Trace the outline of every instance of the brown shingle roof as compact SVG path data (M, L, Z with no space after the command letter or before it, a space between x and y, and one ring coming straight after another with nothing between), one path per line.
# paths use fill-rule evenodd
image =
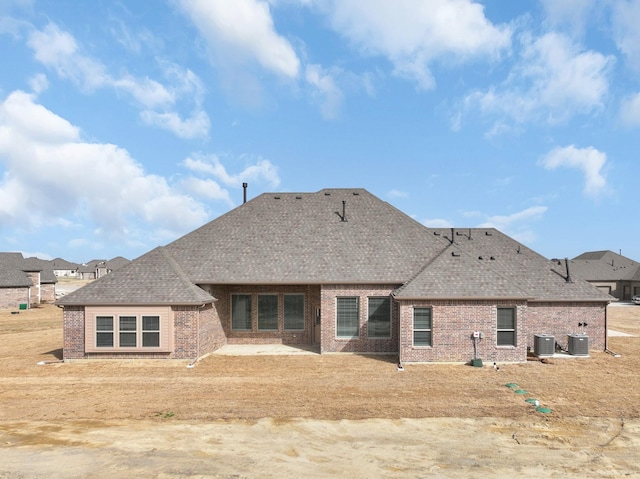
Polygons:
M328 189L313 193L273 193L261 195L162 248L155 249L118 270L62 299L58 304L195 304L214 300L195 284L389 284L402 285L396 292L397 298L437 298L480 299L518 298L542 301L608 301L609 297L585 281L577 279L568 283L561 272L553 270L550 261L494 229L429 229L363 189Z

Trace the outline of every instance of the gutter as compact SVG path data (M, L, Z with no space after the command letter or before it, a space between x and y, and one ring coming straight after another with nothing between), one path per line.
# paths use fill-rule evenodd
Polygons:
M605 353L607 353L617 358L621 357L621 355L616 353L612 351L608 348L608 305L610 301L605 309L605 319L604 323L605 335L605 345L604 349Z

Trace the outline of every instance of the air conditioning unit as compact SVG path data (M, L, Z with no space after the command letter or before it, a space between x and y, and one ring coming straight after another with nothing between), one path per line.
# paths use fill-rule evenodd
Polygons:
M568 336L568 351L570 355L579 356L589 356L588 336L583 334L573 334Z
M548 356L553 356L555 351L555 340L553 335L547 334L534 334L534 354L539 357Z

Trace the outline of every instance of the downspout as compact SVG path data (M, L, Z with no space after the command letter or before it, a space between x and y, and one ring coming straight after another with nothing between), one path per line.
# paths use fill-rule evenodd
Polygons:
M197 349L199 355L200 349L200 337L199 333L200 327L200 313L198 316L198 330L196 335L197 339ZM198 362L202 358L198 356L198 357L188 364L187 363L187 368L193 368ZM201 310L205 307L207 303L204 303L198 307Z

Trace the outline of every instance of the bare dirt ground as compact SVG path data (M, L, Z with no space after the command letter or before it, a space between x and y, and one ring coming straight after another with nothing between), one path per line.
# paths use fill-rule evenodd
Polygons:
M0 310L0 478L98 478L141 477L176 478L389 477L393 478L458 477L640 477L640 306L616 305L609 308L610 328L633 336L611 336L608 347L621 357L594 351L589 358L554 359L502 365L497 373L490 364L480 368L456 364L408 365L399 373L394 357L347 355L245 356L211 355L189 369L186 361L97 360L60 363L62 342L61 309L48 305L14 314ZM526 399L534 398L551 413L538 412Z

